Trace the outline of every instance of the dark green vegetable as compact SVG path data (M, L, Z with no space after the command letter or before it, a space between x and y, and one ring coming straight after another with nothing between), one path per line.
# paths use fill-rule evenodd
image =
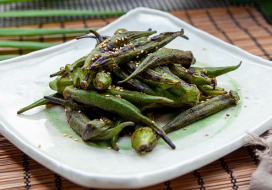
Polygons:
M162 65L178 63L179 64L186 68L188 68L193 64L195 63L195 60L193 55L191 51L184 51L176 49L160 49L162 50L156 52L144 59L141 63L129 77L125 80L118 82L121 83L122 83L132 78L149 68L151 68Z
M220 95L228 93L226 92L228 91L224 91L224 88L216 87L214 87L210 85L198 85L199 90L205 94L208 95Z
M111 87L112 88L107 90L104 92L113 95L115 95L115 97L119 97L117 96L120 95L120 98L126 99L128 101L134 104L148 104L152 103L165 104L173 104L174 102L174 101L164 97L156 96L149 95L135 91L125 90L118 87L115 88Z
M142 127L133 132L131 139L131 143L133 148L137 151L142 153L143 154L147 152L148 152L152 151L155 147L157 143L157 139L156 135L153 130L149 127Z
M87 58L87 56L84 56L74 62L71 66L70 69L70 70L72 73L74 69L78 67L82 67L84 64Z
M242 62L242 61L236 66L219 67L205 67L201 68L197 67L193 67L190 69L195 70L197 70L201 72L207 76L212 78L217 77L219 76L235 70L239 68L241 66Z
M141 92L144 90L144 87L142 86L133 79L131 79L129 80L125 83L132 87ZM119 68L117 68L112 71L114 75L115 75L119 78L122 79L126 79L129 75L121 69Z
M58 93L62 94L64 89L68 86L73 85L73 82L71 77L67 74L65 74L65 75L57 77L57 78L49 83L49 87L53 90L57 91Z
M180 86L180 80L173 77L167 73L160 73L155 71L151 69L147 69L147 70L136 76L136 80L137 79L144 83L152 86L159 87L164 90L170 88L172 88ZM131 70L132 71L128 70L128 72L131 74L137 67L135 66L137 66L135 62L131 62L127 64Z
M192 69L192 67L188 69L187 69L179 64L169 64L168 66L172 73L179 77L181 79L191 84L201 85L202 84L212 84L214 83L213 79L208 77L202 73L197 69Z
M121 29L117 29L114 34L115 35L120 33L127 32L127 30L125 29L119 28Z
M0 31L0 36L35 36L50 35L63 34L82 33L89 33L89 29L84 28L82 29L58 29L40 28L1 28ZM95 28L94 30L96 30Z
M173 32L161 33L161 34L145 40L137 42L134 43L126 46L117 51L113 52L107 52L102 55L96 60L93 63L89 68L91 69L100 68L98 67L108 68L112 69L122 64L132 60L134 58L140 58L146 56L147 53L151 53L169 43L173 40L178 36L183 37L183 30L182 30L178 32Z
M33 103L23 108L18 111L17 110L17 114L20 114L26 111L39 106L48 104L52 104L52 101L42 98ZM51 97L62 97L62 95L58 93L53 94L49 95Z
M109 89L107 88L111 85L112 81L112 80L110 75L102 71L103 72L98 72L93 80L93 84L96 89L99 90L104 90Z
M57 76L61 76L65 74L67 74L67 73L64 67L61 67L60 70L50 75L51 78Z
M50 47L57 45L57 44L48 43L38 42L22 41L3 40L0 40L0 47L9 47L25 49L36 49L34 50L42 49ZM1 11L0 13L1 15Z
M137 122L144 123L153 128L156 133L163 138L165 142L169 144L174 150L175 146L171 141L165 134L164 132L159 125L154 122L153 122L148 118L142 115L139 109L135 106L129 102L121 98L117 98L111 95L105 94L100 94L95 91L87 90L83 90L77 89L71 86L67 87L66 87L63 94L66 99L72 99L78 102L89 105L97 107L104 110L109 111L118 115L124 118L128 118L133 121Z
M111 144L113 149L117 151L119 151L119 147L117 145L117 141L119 137L119 134L115 135L111 138Z
M178 80L179 80L181 85L177 87L170 88L166 89L171 93L176 95L183 99L186 102L196 104L199 102L200 91L198 90L197 86L193 84L189 84L184 81L180 79L176 76L169 70L168 66L160 66L153 69L156 71L162 73L167 73Z
M207 117L215 113L216 113L230 105L236 105L240 99L238 93L234 91L230 91L228 94L220 95L205 102L189 109L181 113L163 127L163 129L165 133L169 133L173 131L175 131L181 128L191 124L197 121Z

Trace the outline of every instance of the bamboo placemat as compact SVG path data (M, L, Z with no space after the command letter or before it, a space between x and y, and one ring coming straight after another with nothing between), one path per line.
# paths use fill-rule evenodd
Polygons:
M235 45L253 54L261 57L265 59L271 60L272 54L272 27L262 18L261 14L250 7L231 7L227 8L205 9L177 12L171 12L172 14L194 26L207 32L227 42ZM241 148L226 156L212 163L193 172L167 182L143 189L161 190L164 189L172 190L189 189L217 189L248 189L250 181L250 177L257 167L258 161L254 155L252 148ZM0 134L0 189L74 189L91 189L79 186L52 172L36 162L18 149ZM84 19L80 21L76 21L25 26L23 27L42 28L101 28L116 19L108 19L86 20ZM0 39L26 40L48 42L61 43L74 38L80 34L72 34L68 35L42 36L39 37L1 38ZM20 55L28 53L30 51L12 48L0 48L0 55Z

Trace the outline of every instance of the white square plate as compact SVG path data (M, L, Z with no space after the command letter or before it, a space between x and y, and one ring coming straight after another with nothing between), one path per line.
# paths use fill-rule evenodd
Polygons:
M1 100L0 107L0 131L3 135L20 149L38 162L57 173L76 183L87 187L110 188L137 188L144 187L169 180L199 168L229 153L242 146L246 130L260 135L271 126L272 116L272 90L271 86L272 72L271 62L265 60L250 54L240 49L191 26L168 13L145 8L136 8L114 22L99 30L102 35L112 35L117 28L124 28L131 30L146 30L150 28L159 32L172 31L177 31L183 28L190 41L179 38L170 43L167 47L192 51L197 60L196 66L218 66L235 65L242 61L242 65L238 70L218 78L218 85L228 90L242 88L239 92L241 100L233 111L229 108L187 127L186 131L182 130L168 134L178 149L172 150L160 140L157 147L150 153L143 155L137 154L130 146L130 138L121 138L120 143L120 151L107 150L108 143L98 144L79 142L67 137L63 137L63 133L78 138L68 126L65 120L63 108L59 106L44 108L44 106L32 110L20 115L16 114L17 110L39 99L49 93L48 84L51 80L48 76L64 65L70 64L75 60L89 53L95 45L95 41L91 39L73 40L63 44L9 60L0 62L0 96ZM224 119L227 112L231 115L228 119ZM160 118L159 121L165 121L165 118ZM41 148L37 147L41 143Z

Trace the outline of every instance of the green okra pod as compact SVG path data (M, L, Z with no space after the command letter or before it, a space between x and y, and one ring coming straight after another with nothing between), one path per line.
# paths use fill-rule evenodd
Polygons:
M162 73L167 73L173 77L180 81L180 86L171 88L168 88L167 91L178 96L186 101L186 102L196 104L199 102L200 91L198 90L197 86L193 84L189 84L184 81L180 79L176 76L169 70L168 66L160 66L153 69L156 71Z
M210 85L198 85L198 87L197 85L198 89L206 95L218 95L227 94L227 91L224 90L224 88L216 87L214 87Z
M132 44L130 44L120 48L119 50L114 52L110 51L105 53L98 57L98 59L93 62L89 69L93 69L101 67L105 68L109 68L112 69L124 63L126 63L134 58L138 58L145 57L147 53L151 53L158 50L158 48L160 48L169 43L173 40L178 36L183 37L183 30L180 31L176 32L170 32L162 33L159 35L149 38L144 39L146 40L136 42Z
M136 80L137 79L147 84L152 86L159 87L164 90L170 88L172 88L180 86L181 83L179 79L173 77L167 73L160 73L155 71L151 69L147 69L147 70L136 76ZM131 62L127 64L131 70L132 71L128 70L130 74L138 67L135 66L137 66L135 62Z
M116 96L114 97L119 97L124 99L134 104L148 104L152 103L165 104L173 104L174 102L174 101L164 97L156 96L149 95L135 91L132 91L119 88L121 87L117 87L115 88L111 87L111 88L105 91L105 93L107 93Z
M191 68L187 69L179 64L170 64L169 67L170 71L181 79L191 84L201 85L202 84L212 84L214 83L212 78L210 78L205 75L198 70L197 69L193 69Z
M242 60L238 65L234 66L218 67L204 67L202 68L198 67L194 67L190 68L193 70L197 70L201 72L207 76L212 78L217 77L219 76L235 70L239 68L241 66L242 62Z
M121 98L117 98L111 95L105 94L106 93L101 93L101 94L95 91L89 90L85 90L77 89L72 86L67 86L64 91L63 94L66 99L72 99L78 102L89 105L97 107L104 110L109 111L118 115L124 118L128 118L133 121L143 123L153 128L153 129L158 135L162 137L162 139L174 149L176 147L175 146L171 141L165 134L164 132L158 124L141 114L140 110L135 106L126 100Z
M153 53L144 59L135 70L126 80L120 81L118 82L121 83L125 82L128 80L136 76L149 68L151 68L162 65L178 63L179 64L186 68L188 68L193 64L195 63L195 60L193 55L191 51L184 51L176 49L162 49L158 51L154 53Z
M172 120L166 124L163 128L166 133L171 133L169 132L175 131L181 128L191 124L197 121L207 117L215 113L216 113L230 105L237 105L238 102L240 98L239 97L238 93L234 91L230 91L228 94L220 95L205 102L189 109L181 113Z
M88 56L84 56L74 62L71 66L70 69L71 73L75 68L79 67L82 67L84 64L87 57Z
M64 67L61 67L60 70L50 75L51 78L57 76L61 76L65 74L67 74L67 73Z
M53 102L44 98L42 98L33 103L23 108L21 108L18 112L17 110L17 114L20 114L31 109L39 106L48 104L52 104ZM62 94L56 93L54 94L48 95L51 97L62 97Z
M117 29L114 34L114 35L119 34L125 32L127 32L127 30L122 28L119 28L121 29Z
M133 79L131 79L129 80L125 83L132 87L141 92L144 90L144 87L142 86ZM129 75L121 69L119 68L117 68L112 71L114 75L121 79L126 79Z
M57 78L49 83L49 87L53 90L57 91L58 93L62 94L64 89L68 86L73 85L73 83L72 78L68 75L70 74L65 74L65 75L57 77Z
M111 85L112 81L111 76L105 72L101 71L103 72L98 72L93 80L93 84L96 89L99 90L104 90L109 89L107 88Z
M119 147L118 147L117 143L119 136L119 134L114 135L111 139L111 144L113 149L117 151L119 151Z
M143 154L147 152L148 152L152 151L155 147L157 143L157 139L156 135L153 130L149 127L140 127L140 128L133 132L131 139L131 143L133 148L137 151L142 153Z

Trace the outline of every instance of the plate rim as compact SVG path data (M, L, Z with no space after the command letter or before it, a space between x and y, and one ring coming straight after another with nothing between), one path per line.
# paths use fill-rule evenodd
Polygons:
M201 156L201 158L209 161L204 163L199 161L198 157L189 161L170 166L166 168L144 173L118 176L101 174L94 174L82 171L65 165L45 154L21 139L0 121L0 132L11 142L17 147L39 163L44 166L77 184L87 187L110 188L141 188L149 186L172 179L185 174L210 163L219 158L220 157L214 155L219 149L224 151L224 155L228 154L233 151L239 148L243 145L245 134L218 148L213 150L206 154ZM128 17L132 16L139 13L144 13L160 15L179 25L183 25L189 28L193 32L200 35L205 38L214 42L214 47L220 46L221 50L232 55L243 59L251 63L258 62L259 66L263 65L271 67L272 66L272 62L251 54L240 48L215 37L206 32L196 28L174 16L169 13L144 7L139 7L132 10L127 13L108 25L97 31L101 32L105 31L110 27L121 22ZM71 40L71 41L51 47L46 49L40 50L21 56L4 61L1 61L0 64L12 64L11 62L33 58L34 58L45 53L50 53L64 47L68 47L77 40ZM272 116L248 131L259 135L264 132L272 121ZM189 169L185 167L184 170L184 164L191 164L193 163L195 167ZM163 181L159 175L162 172L170 175L165 175ZM68 170L70 173L70 175L66 175ZM152 176L152 180L146 180ZM117 179L120 183L115 183ZM174 172L174 176L170 174ZM90 184L90 179L92 179L91 183ZM93 180L96 183L92 183ZM181 172L181 167L183 168ZM77 176L77 178L73 177Z

